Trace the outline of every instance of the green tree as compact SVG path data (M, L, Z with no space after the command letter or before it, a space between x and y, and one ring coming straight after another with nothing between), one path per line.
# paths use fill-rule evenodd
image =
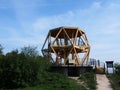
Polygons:
M31 46L26 46L22 48L21 49L21 54L22 52L25 56L34 57L38 56L39 54L37 50L37 47Z
M4 54L3 53L3 50L2 52L3 48L1 44L0 45L0 55Z
M45 60L43 59L45 58L39 57L39 56L35 58L33 57L29 57L29 58L23 53L19 53L18 50L14 50L10 52L5 55L4 58L0 58L0 89L11 89L23 87L27 87L37 85L38 85L40 81L41 83L42 74L46 68L47 65L45 65L43 66Z

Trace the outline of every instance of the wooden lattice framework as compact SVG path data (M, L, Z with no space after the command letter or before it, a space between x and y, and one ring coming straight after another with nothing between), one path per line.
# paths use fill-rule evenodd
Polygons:
M55 64L60 65L58 64L62 64L66 65L68 64L81 65L88 64L88 60L90 51L90 46L87 38L85 32L78 28L74 27L60 27L58 28L57 28L50 30L43 45L42 50L43 56L47 58L49 60Z

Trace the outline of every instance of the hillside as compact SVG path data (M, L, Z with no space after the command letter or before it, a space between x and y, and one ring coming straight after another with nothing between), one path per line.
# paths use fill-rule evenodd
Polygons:
M83 83L79 83L75 80L69 78L65 76L55 72L51 72L50 67L51 63L45 60L43 57L36 54L35 55L36 51L35 48L31 47L24 47L21 52L17 50L14 50L6 54L7 55L0 54L0 81L1 81L0 85L0 89L9 89L26 90L36 90L34 89L41 90L87 90L87 88L93 88L92 90L96 88L94 87L90 87L92 86L88 85L90 82L90 80L94 80L94 74L87 74L80 77L79 80L81 79L81 82L84 82L84 85ZM89 78L89 83L88 81L86 78ZM34 51L31 51L32 50Z

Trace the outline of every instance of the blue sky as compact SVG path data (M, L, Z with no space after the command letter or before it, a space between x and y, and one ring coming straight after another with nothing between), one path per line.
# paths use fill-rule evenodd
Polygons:
M34 46L38 46L38 50L40 51L45 39L47 34L49 30L56 27L65 26L69 26L78 27L85 31L86 33L91 46L91 50L90 57L93 58L99 59L103 61L109 60L113 60L117 62L119 62L120 58L120 49L119 51L120 43L120 29L119 31L120 25L120 0L68 0L0 0L0 44L4 47L4 51L5 53L17 48L19 49L20 48L24 46L32 45Z

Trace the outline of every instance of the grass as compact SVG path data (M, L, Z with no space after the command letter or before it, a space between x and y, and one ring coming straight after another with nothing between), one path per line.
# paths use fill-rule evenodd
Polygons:
M84 82L84 84L80 83L82 84L76 82L76 80L71 79L67 77L57 73L49 73L45 80L42 81L40 85L32 87L28 87L19 89L16 90L96 90L96 83L95 74L93 73L88 73L82 74L79 78L80 81L83 82Z
M96 90L96 78L95 74L91 72L92 73L86 73L82 74L79 78L82 82L83 80L84 85L86 86L88 90Z
M111 82L112 86L114 90L120 90L120 75L116 74L110 74L112 75L107 75Z
M86 89L84 86L77 84L78 83L74 80L70 79L67 77L57 73L49 73L47 72L44 76L44 78L41 83L37 86L32 87L20 88L15 90L86 90Z

